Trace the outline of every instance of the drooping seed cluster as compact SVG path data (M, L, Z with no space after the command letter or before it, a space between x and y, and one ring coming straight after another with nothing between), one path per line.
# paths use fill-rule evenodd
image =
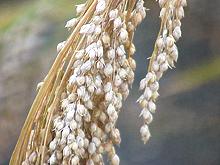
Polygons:
M184 16L184 11L183 7L187 6L186 0L159 0L159 4L161 8L160 14L161 22L161 28L157 39L155 45L154 51L150 60L150 63L148 68L148 72L145 78L141 80L140 85L140 90L144 90L144 93L139 97L138 101L142 109L140 116L142 116L145 124L141 127L140 131L142 139L145 143L148 141L151 135L149 131L148 125L152 122L153 118L152 113L155 113L156 107L155 102L158 96L159 96L158 92L159 88L159 81L163 74L169 67L172 68L174 67L174 62L176 62L178 58L178 50L175 42L178 41L181 36L181 20Z
M126 9L122 0L117 6L110 6L111 1L99 0L94 14L89 22L81 27L80 34L86 36L85 41L80 50L76 50L75 61L73 65L73 73L70 77L67 85L66 98L63 99L61 105L62 115L57 116L54 120L54 128L55 136L49 145L50 155L49 164L64 163L77 164L84 161L88 164L103 164L103 153L107 153L109 159L113 165L119 164L119 157L115 154L114 144L120 144L121 140L119 130L115 127L122 104L123 98L127 97L129 93L129 85L133 84L134 76L135 62L132 56L135 52L135 48L132 42L133 33L135 28L145 16L145 10L143 6L143 0L138 2L128 21L126 19ZM77 17L67 22L66 27L73 28L77 22ZM82 13L84 4L77 6L77 12ZM129 53L129 58L125 55ZM61 45L66 44L62 42Z
M118 165L120 160L115 151L114 145L119 145L121 141L120 133L116 126L119 113L122 106L122 101L129 95L129 88L132 84L134 79L134 72L136 64L132 56L135 52L135 47L132 41L135 28L144 18L146 14L143 6L144 2L140 0L135 4L135 7L130 6L126 6L129 2L116 0L114 2L109 0L98 0L95 10L91 17L85 24L81 26L79 33L83 39L73 54L74 58L71 74L67 82L66 88L62 95L62 100L60 104L60 108L53 118L53 126L52 137L48 144L48 152L45 163L52 164L73 164L71 165L84 164L90 165L97 164L104 164L103 154L107 154L110 164L114 165ZM65 27L70 31L74 30L81 18L73 18L66 23ZM76 7L77 16L85 13L86 4L81 4ZM24 163L36 162L36 158L31 157L34 152L36 156L36 150L29 155L28 159ZM57 45L57 51L59 52L66 46L66 40ZM131 12L127 11L129 7L131 8Z
M43 82L39 84L39 92L33 104L23 128L10 163L26 165L35 164L61 164L65 165L69 164L73 165L84 164L88 165L99 164L104 164L103 157L105 153L111 165L118 165L120 160L115 150L115 146L120 144L121 140L120 133L116 126L118 117L123 101L129 94L129 88L132 84L134 80L134 71L136 67L136 63L133 57L135 51L135 47L132 41L135 29L141 22L145 18L146 14L143 0L94 0L76 6L76 10L77 18L73 18L67 22L65 26L71 33L70 37L57 45L57 49L58 55L51 69ZM184 12L183 7L186 6L186 0L159 0L159 4L161 8L160 14L161 22L161 26L152 56L151 56L147 75L140 83L140 90L145 90L138 100L142 110L140 115L144 120L144 124L140 130L142 140L146 143L151 136L149 130L148 125L152 122L153 118L152 113L155 113L156 109L155 101L159 95L159 81L163 74L169 67L172 68L178 57L178 51L175 43L181 36L181 20L184 16Z

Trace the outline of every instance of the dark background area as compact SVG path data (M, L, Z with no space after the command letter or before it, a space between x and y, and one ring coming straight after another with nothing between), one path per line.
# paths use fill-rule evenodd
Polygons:
M159 8L157 4L154 0L148 0L146 3L147 8L150 8L146 18L136 31L135 39L135 43L137 51L135 55L137 65L135 81L129 97L125 102L121 113L120 114L118 125L121 131L122 141L121 145L117 149L122 165L144 165L148 164L153 165L220 165L220 145L219 141L220 133L220 22L220 0L188 0L188 6L185 10L185 18L182 23L182 32L183 36L177 44L179 49L179 59L176 65L176 69L170 70L166 73L160 83L160 95L157 105L157 112L154 116L154 120L150 127L152 137L148 144L143 145L140 139L139 132L141 121L138 117L140 110L136 102L137 98L141 94L138 90L139 81L144 77L146 73L147 59L151 54L158 30L160 21L158 17L159 13ZM64 28L65 22L74 15L74 4L81 1L63 0L31 0L25 1L11 0L0 1L0 47L0 165L7 165L27 114L36 94L36 86L46 75L56 56L56 44L66 39L69 33Z

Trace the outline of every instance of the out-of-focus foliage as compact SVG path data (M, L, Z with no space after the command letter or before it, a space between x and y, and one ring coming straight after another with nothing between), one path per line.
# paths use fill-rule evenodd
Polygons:
M188 8L186 8L186 17L183 21L183 37L178 44L179 50L179 59L176 69L167 73L161 82L160 93L158 108L151 130L153 136L148 144L144 146L141 144L138 130L140 122L136 120L139 113L137 105L135 101L140 93L138 91L138 82L146 73L147 58L151 53L156 35L159 28L159 9L157 5L154 1L147 1L146 5L151 9L145 21L138 29L135 38L135 42L137 50L135 57L137 61L136 79L131 94L125 103L124 109L120 116L119 122L119 126L122 131L122 143L118 151L121 160L121 164L153 164L151 165L174 164L182 165L189 164L207 164L216 165L220 163L220 146L218 138L220 135L220 49L219 45L220 25L220 1L214 0L212 2L204 0L188 0ZM7 164L28 111L36 93L35 88L38 82L43 79L50 67L56 55L56 44L61 41L66 39L69 33L64 29L65 21L70 19L74 14L74 5L80 1L64 0L11 1L0 1L0 104L0 164Z

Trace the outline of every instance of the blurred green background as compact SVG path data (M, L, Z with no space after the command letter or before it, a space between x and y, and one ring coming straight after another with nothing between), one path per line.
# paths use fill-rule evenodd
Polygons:
M135 37L135 43L137 51L135 55L137 62L136 78L130 95L124 104L123 110L120 115L118 125L121 131L122 141L121 145L117 149L123 165L220 165L220 67L220 0L214 0L210 1L204 0L188 0L188 6L185 13L186 17L183 21L183 38L178 42L179 52L179 60L176 65L176 69L168 71L161 81L160 92L161 95L157 103L157 112L154 117L154 121L150 126L152 137L147 145L143 145L140 140L139 129L141 122L138 118L140 110L136 102L139 95L138 86L140 79L144 77L146 73L146 67L148 63L147 57L151 54L156 36L159 29L159 8L157 4L154 0L148 0L145 5L152 10L148 11L148 16L137 30ZM13 149L27 114L36 94L36 85L44 78L57 54L56 49L57 43L66 39L69 33L64 28L65 22L75 15L74 4L81 2L80 1L66 0L0 0L0 165L7 165Z

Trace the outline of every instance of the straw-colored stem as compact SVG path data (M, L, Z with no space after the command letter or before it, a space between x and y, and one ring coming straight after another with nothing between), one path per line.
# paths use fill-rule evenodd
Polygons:
M26 150L29 138L33 123L39 108L40 104L44 98L52 81L56 74L59 67L66 55L70 47L73 43L75 40L75 36L79 31L81 27L94 10L98 0L94 0L93 2L74 30L68 39L65 46L60 52L48 74L46 78L45 79L44 83L34 101L23 127L21 131L21 133L15 148L12 155L10 162L11 165L14 165L21 164L22 160L24 159L25 151Z

